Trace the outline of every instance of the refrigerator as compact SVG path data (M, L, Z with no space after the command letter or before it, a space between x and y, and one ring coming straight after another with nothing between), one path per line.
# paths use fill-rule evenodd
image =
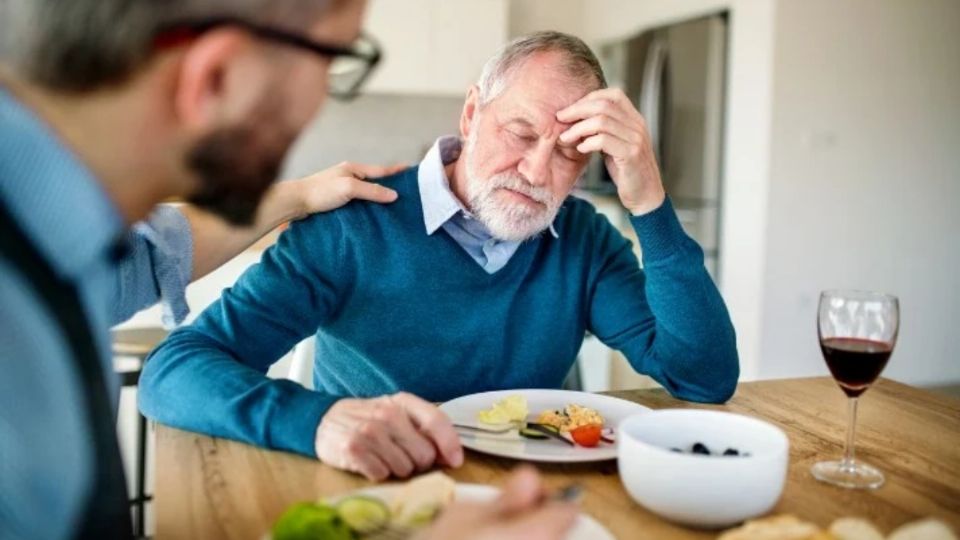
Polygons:
M728 20L724 12L654 29L600 46L600 58L610 85L622 88L645 118L666 190L687 233L697 241L704 250L706 267L716 281L719 275L719 245L722 208L722 162ZM614 194L615 188L599 156L594 156L579 186L587 192Z

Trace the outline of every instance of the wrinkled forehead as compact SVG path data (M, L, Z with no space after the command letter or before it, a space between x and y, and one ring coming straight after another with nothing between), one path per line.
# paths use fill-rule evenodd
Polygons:
M570 125L557 122L556 113L571 105L598 87L595 81L578 80L568 74L555 55L539 55L527 60L517 67L504 91L486 106L501 122L516 120L529 125L539 132L544 133L559 128L564 129Z

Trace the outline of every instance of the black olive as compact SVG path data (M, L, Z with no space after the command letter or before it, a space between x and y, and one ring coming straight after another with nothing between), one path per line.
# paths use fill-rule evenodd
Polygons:
M738 450L733 448L729 448L724 451L723 455L726 456L739 456L740 454Z
M695 454L707 455L711 454L710 450L702 443L696 442L693 446L691 451Z

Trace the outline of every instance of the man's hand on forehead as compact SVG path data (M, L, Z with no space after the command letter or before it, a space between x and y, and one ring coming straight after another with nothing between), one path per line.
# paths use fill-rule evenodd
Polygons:
M636 215L646 213L659 207L665 199L665 194L644 118L620 89L608 88L591 92L556 114L557 122L571 125L559 136L558 145L575 145L576 150L582 153L603 152L606 166L618 189L618 194L625 207Z

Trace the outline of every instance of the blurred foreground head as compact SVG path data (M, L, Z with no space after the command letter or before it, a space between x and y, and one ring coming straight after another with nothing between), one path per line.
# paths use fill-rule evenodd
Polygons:
M16 95L41 113L104 181L121 182L110 174L122 171L137 177L124 179L160 197L183 196L240 225L252 221L258 201L277 175L286 151L331 91L336 95L351 92L340 79L363 78L376 61L376 53L359 35L364 0L0 0L0 52L2 56L2 80ZM331 78L331 64L352 59L356 73L341 69ZM114 127L112 140L90 140L103 133L103 125ZM117 151L108 158L102 146L112 144Z

